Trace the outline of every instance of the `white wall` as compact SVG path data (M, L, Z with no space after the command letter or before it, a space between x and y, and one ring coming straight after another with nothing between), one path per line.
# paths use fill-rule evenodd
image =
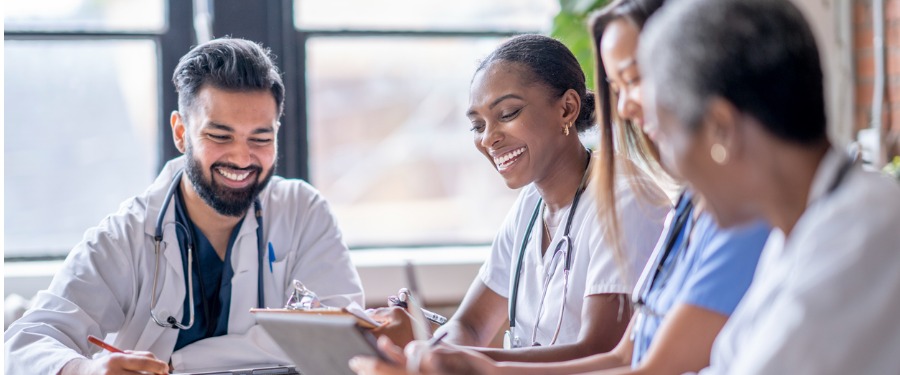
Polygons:
M830 137L840 146L844 146L856 138L853 132L854 78L852 48L852 21L851 2L847 0L792 0L804 13L814 32L819 47L824 73L826 77L826 92Z
M433 305L455 305L460 301L489 253L490 247L444 247L413 249L384 249L351 251L351 259L358 269L366 294L366 306L385 305L387 297L406 285L404 265L408 260L414 265L417 279L426 303ZM4 298L14 293L30 299L38 291L47 288L52 277L62 265L62 261L29 262L6 263L4 271Z

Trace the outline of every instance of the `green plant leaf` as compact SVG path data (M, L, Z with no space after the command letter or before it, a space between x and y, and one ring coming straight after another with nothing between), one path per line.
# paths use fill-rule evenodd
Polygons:
M590 12L608 3L608 0L559 0L561 12L571 13L575 14L586 15Z
M560 11L554 18L550 36L559 40L569 48L578 60L585 74L586 82L589 89L593 89L594 83L594 62L592 41L586 25L587 18L591 12L607 4L609 0L559 0Z

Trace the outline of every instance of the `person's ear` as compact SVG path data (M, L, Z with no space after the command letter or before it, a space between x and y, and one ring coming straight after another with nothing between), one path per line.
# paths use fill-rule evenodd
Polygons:
M171 114L170 123L171 123L173 139L175 146L181 153L185 153L186 131L186 126L184 123L184 119L178 111L173 111Z
M563 125L577 122L582 100L574 89L568 89L560 99L561 109L561 118Z
M739 122L741 117L736 107L728 101L719 97L713 97L709 102L704 120L704 128L710 149L710 158L716 163L720 165L726 165L729 161L734 159L739 156L742 149L739 134Z

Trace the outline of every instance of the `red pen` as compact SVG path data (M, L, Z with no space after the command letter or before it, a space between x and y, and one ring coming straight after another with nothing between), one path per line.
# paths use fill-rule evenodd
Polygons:
M101 348L113 353L124 353L124 351L113 346L92 335L88 335L88 340L89 342L96 345Z
M111 345L96 337L92 335L88 335L88 341L93 344L112 353L124 353L124 351L116 347Z

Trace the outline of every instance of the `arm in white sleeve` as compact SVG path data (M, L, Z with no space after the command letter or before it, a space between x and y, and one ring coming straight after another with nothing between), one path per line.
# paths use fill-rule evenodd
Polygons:
M806 253L794 261L796 270L785 280L786 285L781 295L758 319L749 338L741 341L734 361L728 364L728 372L732 374L813 374L886 373L895 372L900 363L896 350L900 347L900 328L895 321L900 309L897 297L900 293L900 273L896 273L896 265L900 263L900 254L897 250L900 236L891 222L866 221L866 223L831 229L820 228L812 235L794 239L803 245L792 250L802 250ZM865 226L881 226L881 231L865 230Z
M120 330L125 320L125 312L129 310L134 290L134 269L127 242L118 239L128 237L116 228L112 219L107 217L100 226L87 232L83 241L71 251L62 268L54 277L48 290L39 292L33 307L20 319L12 324L4 335L5 373L57 374L65 364L74 359L88 357L100 350L87 343L87 335L103 337L108 333Z

